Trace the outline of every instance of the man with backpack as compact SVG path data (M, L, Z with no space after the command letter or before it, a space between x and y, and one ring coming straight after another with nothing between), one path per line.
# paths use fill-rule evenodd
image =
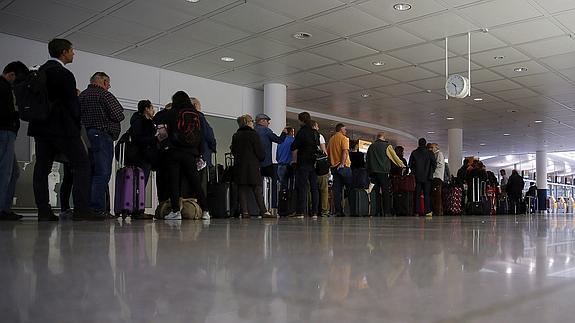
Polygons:
M49 42L48 48L51 59L41 66L38 72L40 76L32 82L43 90L27 95L16 95L19 108L23 113L23 119L29 119L28 135L35 138L36 165L34 169L33 186L39 221L58 221L58 217L54 215L49 200L48 177L51 171L55 156L60 153L69 160L73 170L73 190L74 210L73 219L78 220L84 219L95 220L105 219L92 212L89 207L90 193L90 161L84 144L81 139L80 110L75 77L64 65L74 62L74 51L71 42L65 39L54 39ZM20 104L20 98L27 99L22 102L27 104Z
M21 79L28 73L28 69L22 62L16 61L8 64L4 69L0 78L0 220L19 220L23 216L14 213L11 209L14 194L19 173L19 170L15 154L15 143L20 124L18 112L17 113L12 90L12 85L16 79Z
M107 215L106 206L106 194L112 171L112 164L114 153L114 149L113 142L119 138L121 127L120 123L125 117L123 113L124 109L113 94L109 91L110 87L110 78L105 72L96 72L90 79L90 84L79 96L82 123L86 130L92 148L90 152L92 165L91 190L91 194L90 205L93 211L103 216Z

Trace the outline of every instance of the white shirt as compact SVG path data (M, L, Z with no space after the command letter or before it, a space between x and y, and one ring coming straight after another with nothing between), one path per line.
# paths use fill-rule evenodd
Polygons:
M319 137L320 144L326 144L326 142L324 137L320 132Z

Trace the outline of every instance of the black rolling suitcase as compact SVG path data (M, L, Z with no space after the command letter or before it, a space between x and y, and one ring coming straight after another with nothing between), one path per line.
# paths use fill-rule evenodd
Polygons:
M393 192L393 210L396 216L414 216L414 192Z
M224 182L220 180L218 167L216 166L215 169L215 178L214 178L208 182L207 191L207 200L210 212L210 216L213 218L228 218L230 215L230 188L229 184ZM217 163L217 157L215 157L215 166Z
M287 216L296 212L297 204L297 198L295 181L295 177L292 170L288 170L287 185L279 190L278 205L278 216Z
M369 216L369 197L367 191L364 189L359 188L355 188L350 190L348 198L349 208L349 216Z
M473 178L472 187L472 200L467 203L466 210L466 215L489 215L491 210L490 203L484 193L482 193L485 187L485 182L482 183L479 178Z

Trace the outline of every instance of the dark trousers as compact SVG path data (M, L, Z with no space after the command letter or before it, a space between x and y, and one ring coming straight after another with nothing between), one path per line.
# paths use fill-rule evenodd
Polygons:
M391 183L389 173L374 173L371 177L374 184L373 190L378 191L377 198L377 202L379 206L383 216L391 215L391 189L390 185Z
M169 168L166 167L165 162L165 158L163 158L158 167L156 171L156 182L158 202L167 201L170 197L170 179Z
M263 197L263 189L261 185L238 185L239 196L239 200L240 204L241 214L249 214L248 198L248 194L253 194L259 209L259 215L264 215L268 210L266 209Z
M433 215L436 216L442 216L443 214L442 199L442 188L443 182L442 180L438 178L434 178L432 181L432 185L431 200Z
M509 214L521 214L521 196L512 195L508 194L509 210Z
M420 198L421 192L423 192L424 198L424 214L431 212L431 202L430 198L431 188L431 181L426 181L424 182L416 182L415 199L415 207L416 213L419 213L420 209Z
M180 210L180 205L179 200L181 196L180 177L185 177L192 192L192 195L197 198L199 206L204 210L208 208L206 196L203 192L201 188L200 178L196 163L196 157L185 151L175 149L171 149L168 153L165 164L169 172L170 196L172 211Z
M331 172L333 177L332 194L334 209L334 215L339 216L345 215L343 213L343 191L344 187L349 190L351 186L351 169L348 167L344 167L342 168L331 168Z
M73 198L75 210L81 212L85 212L89 210L90 191L90 161L84 145L79 137L51 138L37 138L35 140L36 163L34 169L33 182L33 186L36 204L40 215L45 215L51 213L51 207L49 203L49 198L48 177L52 170L52 167L56 154L60 153L68 159L73 169Z
M296 170L297 204L297 208L296 212L299 214L305 214L308 203L308 192L311 192L311 207L309 215L317 215L319 207L319 188L314 165L304 164L300 164Z
M72 191L73 183L73 171L71 165L67 163L63 163L63 168L64 172L62 181L61 182L59 194L60 206L61 211L63 212L70 209L70 199Z

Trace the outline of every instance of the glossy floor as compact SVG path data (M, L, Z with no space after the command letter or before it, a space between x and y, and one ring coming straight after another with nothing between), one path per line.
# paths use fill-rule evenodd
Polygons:
M573 322L575 286L575 219L571 216L540 216L500 217L386 218L336 218L315 220L213 220L209 223L189 221L168 223L151 221L84 223L63 222L55 224L27 220L19 223L0 223L0 322L366 322Z

